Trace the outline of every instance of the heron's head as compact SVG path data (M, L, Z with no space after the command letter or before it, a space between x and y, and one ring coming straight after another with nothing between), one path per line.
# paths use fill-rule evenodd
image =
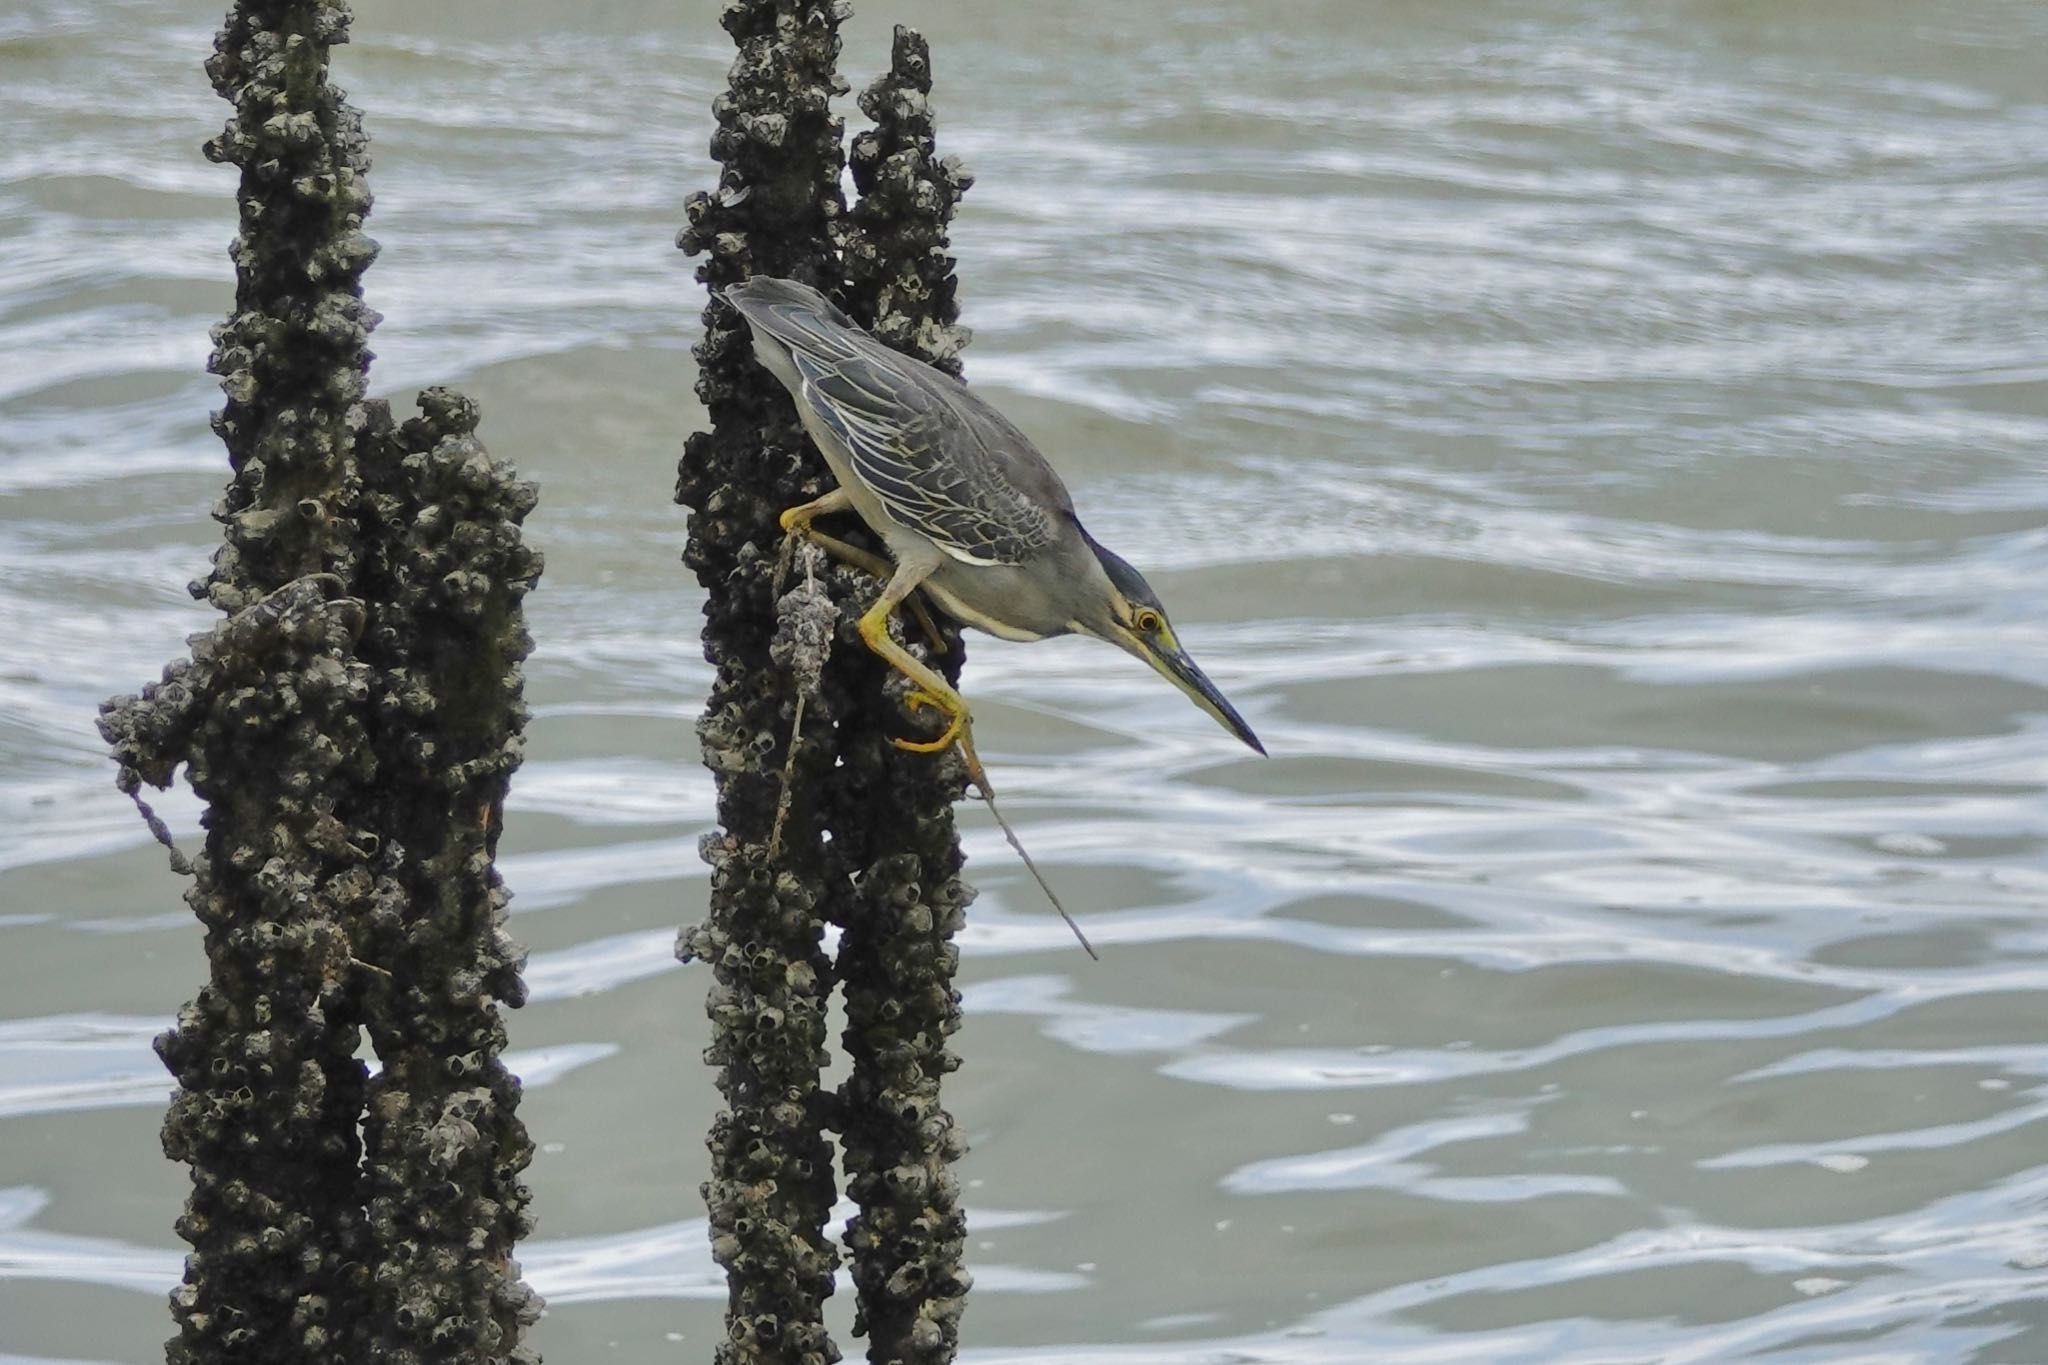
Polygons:
M1107 594L1074 624L1083 632L1108 641L1151 665L1226 729L1260 754L1267 752L1250 727L1182 647L1158 597L1140 573L1120 557L1087 536L1087 540L1107 578Z

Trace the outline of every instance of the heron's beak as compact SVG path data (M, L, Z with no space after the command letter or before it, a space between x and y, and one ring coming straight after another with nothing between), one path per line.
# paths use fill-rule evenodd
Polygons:
M1227 699L1181 646L1169 626L1156 638L1142 637L1130 631L1119 631L1128 650L1142 658L1230 732L1262 756L1266 751L1256 735Z

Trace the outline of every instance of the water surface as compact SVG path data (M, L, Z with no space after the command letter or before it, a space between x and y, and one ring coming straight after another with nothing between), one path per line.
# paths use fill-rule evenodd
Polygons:
M968 1020L948 1098L971 1138L969 1358L979 1364L2047 1360L2048 882L2048 609L2048 12L2030 4L1452 3L868 4L847 28L855 83L879 69L894 19L932 36L945 141L980 176L958 228L974 380L1053 454L1097 536L1149 571L1191 645L1274 751L1258 761L1144 669L1093 642L972 646L981 745L1025 837L1106 952L1089 963L977 811L964 812L979 899L964 939ZM709 181L707 107L731 54L711 4L373 3L338 65L375 138L377 390L457 383L483 401L486 439L543 486L531 742L503 842L536 999L512 1020L541 1230L522 1258L552 1306L536 1342L555 1361L707 1359L723 1303L696 1193L714 1090L701 1064L703 978L671 960L674 926L701 914L710 790L690 729L708 681L671 479L682 436L699 423L687 350L701 296L671 242L685 192ZM204 572L225 461L208 428L207 327L229 307L233 177L196 151L226 114L197 71L218 15L198 6L17 0L0 18L0 985L0 1360L133 1365L159 1358L184 1173L155 1154L167 1082L147 1043L203 979L198 929L102 757L93 706L152 677L208 619L182 586Z

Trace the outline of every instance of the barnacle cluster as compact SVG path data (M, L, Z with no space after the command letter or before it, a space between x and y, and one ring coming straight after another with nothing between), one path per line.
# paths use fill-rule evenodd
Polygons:
M969 340L969 330L959 326L954 257L950 253L948 231L954 209L974 180L957 157L937 155L930 98L932 86L929 45L918 31L898 25L893 34L891 68L862 91L858 106L874 123L853 138L849 165L859 197L849 213L841 244L848 289L848 311L888 344L957 376L962 368L959 354Z
M858 1297L858 1327L869 1337L871 1361L907 1365L952 1360L970 1277L963 1265L965 1219L952 1166L966 1145L940 1101L940 1078L959 1065L945 1041L960 1025L955 935L974 892L958 876L963 862L952 811L959 780L924 756L898 750L885 739L895 704L882 701L883 669L868 650L848 651L863 676L852 688L864 706L845 746L839 802L830 823L834 840L855 869L838 960L848 1022L843 1041L853 1068L841 1090L840 1127L849 1194L859 1207L846 1235ZM875 125L853 139L851 161L859 197L841 234L850 313L890 345L957 374L967 331L959 326L948 224L970 180L957 161L934 153L929 50L921 34L897 27L890 69L864 91L859 104ZM960 654L957 630L949 626L943 672L957 682Z
M824 1231L834 1192L828 1129L841 1133L849 1193L860 1208L847 1233L861 1331L873 1362L950 1361L969 1277L961 1262L965 1223L951 1166L965 1146L938 1098L940 1076L958 1065L945 1040L960 1024L953 937L969 899L952 809L964 782L957 759L901 753L886 738L904 728L901 682L852 633L875 581L841 567L816 576L838 608L825 613L807 584L782 592L780 513L831 486L780 386L756 364L738 314L712 301L696 356L711 429L688 438L677 497L692 509L687 560L707 589L705 650L718 675L698 734L718 784L720 829L704 842L713 873L707 920L682 932L679 952L712 965L710 1051L726 1103L710 1134L714 1173L705 1187L714 1253L727 1270L730 1296L722 1363L838 1360L822 1320L837 1255ZM962 345L946 229L969 177L933 152L928 49L917 33L897 29L891 68L859 102L876 126L855 137L851 164L860 198L849 211L840 196L843 129L829 102L848 88L835 71L844 6L827 0L734 0L723 17L739 48L727 91L714 102L718 187L690 197L678 246L704 256L698 277L715 288L761 273L814 282L892 345L958 373ZM835 982L844 990L851 1075L836 1094L823 1090L826 1002ZM963 652L950 624L934 666L956 679ZM821 623L840 632L821 668L814 638ZM820 946L828 921L842 930L836 962ZM777 821L785 773L790 799Z
M510 1254L529 1223L520 1175L532 1148L515 1113L519 1083L503 1069L500 1006L521 1003L520 952L502 933L507 895L493 867L498 824L524 721L521 664L530 647L519 606L541 568L518 531L536 496L477 443L475 405L442 389L420 395L421 415L401 424L366 395L369 332L379 319L362 301L361 276L376 250L361 228L370 206L361 123L328 78L329 47L346 40L348 8L337 0L241 0L229 16L207 70L235 113L207 153L241 169L236 308L216 330L212 364L228 400L215 418L234 476L216 512L226 531L210 575L193 589L228 615L138 696L109 701L101 717L125 791L167 786L180 766L208 810L186 900L205 926L210 979L157 1046L178 1084L162 1130L166 1154L191 1166L193 1188L178 1230L193 1248L174 1300L176 1362L534 1361L520 1336L539 1311ZM356 1054L366 1030L381 1065L374 1080Z
M708 916L680 935L679 954L707 962L716 976L706 1004L714 1028L705 1061L718 1068L724 1107L709 1132L712 1173L704 1188L714 1254L729 1275L728 1332L716 1360L821 1365L841 1358L822 1320L839 1256L825 1229L836 1193L829 1130L833 1097L821 1084L833 967L821 947L829 904L839 881L828 861L823 820L838 754L838 722L852 703L832 665L803 693L797 671L776 661L782 510L821 494L826 476L779 388L753 363L745 326L734 311L714 299L705 310L696 384L711 427L687 438L676 498L691 509L685 560L708 591L702 643L716 675L698 730L704 758L716 777L719 827L702 846L712 873ZM840 7L834 0L733 0L721 20L738 47L727 90L715 102L711 154L722 165L717 189L691 196L677 245L705 257L697 276L715 289L759 273L793 276L831 288L843 161L842 125L829 103L847 88L836 72ZM824 578L835 599L850 600L852 587L836 570ZM794 727L802 695L804 728Z

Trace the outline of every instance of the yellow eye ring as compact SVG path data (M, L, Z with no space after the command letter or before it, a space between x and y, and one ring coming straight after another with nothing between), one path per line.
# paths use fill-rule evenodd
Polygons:
M1153 634L1158 632L1164 627L1164 620L1160 613L1150 608L1142 608L1133 614L1133 627L1142 634Z

